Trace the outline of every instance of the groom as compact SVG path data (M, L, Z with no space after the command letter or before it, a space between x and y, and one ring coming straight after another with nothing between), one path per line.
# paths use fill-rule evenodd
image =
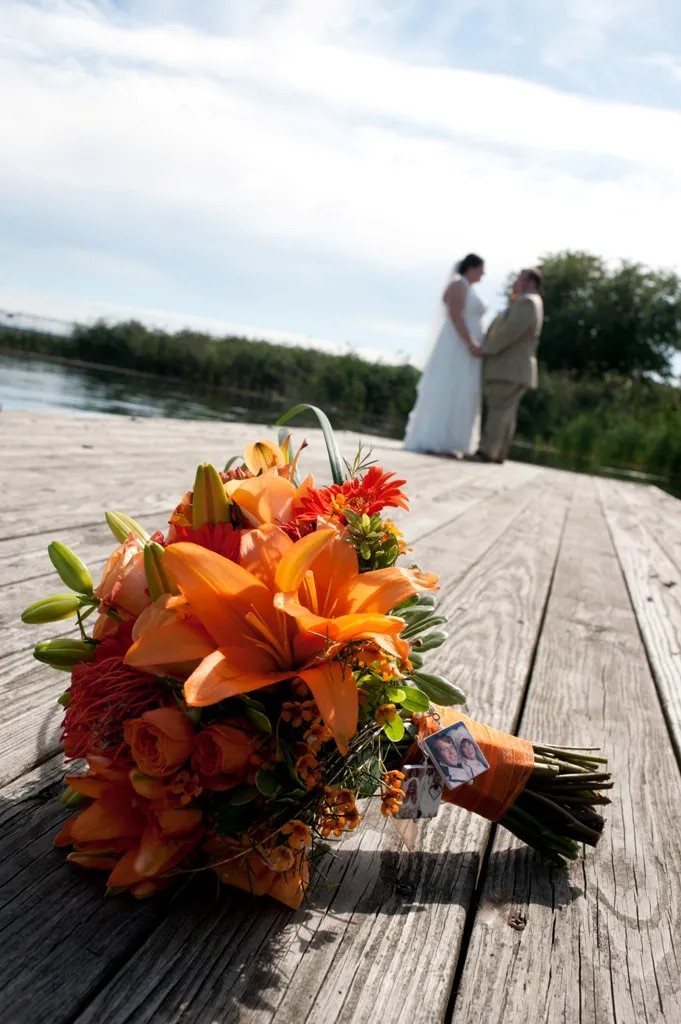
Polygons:
M523 269L513 284L514 299L505 310L494 319L486 334L483 349L483 397L486 414L478 451L470 458L475 461L503 463L508 454L515 433L518 408L526 389L537 387L537 366L536 353L543 322L543 304L541 296L542 275L537 269Z

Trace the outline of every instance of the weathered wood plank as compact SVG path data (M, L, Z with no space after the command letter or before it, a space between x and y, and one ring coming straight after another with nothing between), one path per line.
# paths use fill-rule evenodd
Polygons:
M639 485L617 489L618 499L626 505L632 513L636 513L641 523L649 528L656 541L679 572L681 572L681 500L653 486Z
M597 851L587 850L585 859L566 870L548 869L529 851L499 829L480 896L454 1012L454 1021L504 1022L523 1019L528 1024L675 1022L681 1018L680 947L681 921L681 842L677 826L681 783L629 600L592 480L584 480L571 508L520 729L521 734L547 742L602 746L617 780L605 834Z
M189 1007L202 1021L292 1024L332 1019L355 1024L403 1017L414 1022L443 1020L467 911L488 830L487 823L450 807L421 836L418 854L399 856L391 823L377 822L375 809L362 829L341 844L337 859L331 863L329 881L338 887L317 890L313 904L294 915L253 908L240 929L233 930L217 907L218 925L204 944L198 941L203 933L179 906L77 1019L78 1024L155 1024L178 1017ZM453 587L443 585L442 602L452 616L452 633L460 638L443 651L440 667L460 670L477 714L499 727L511 728L518 714L547 595L572 478L565 478L561 486L545 487ZM448 581L469 545L466 533L453 526L442 539L440 568Z
M53 848L52 839L61 817L56 795L60 788L58 783L37 790L17 804L4 791L0 792L0 819L3 825L0 858L0 935L3 941L0 974L4 1020L17 1024L51 1024L67 1020L83 999L154 929L164 912L166 900L131 906L129 900L102 899L101 880L64 870L63 855Z
M668 556L662 546L667 535L660 527L660 520L638 504L628 504L623 487L611 481L599 481L599 491L602 497L607 521L623 571L631 602L634 607L662 706L668 722L678 759L681 765L681 570ZM681 529L681 516L675 530L677 537Z

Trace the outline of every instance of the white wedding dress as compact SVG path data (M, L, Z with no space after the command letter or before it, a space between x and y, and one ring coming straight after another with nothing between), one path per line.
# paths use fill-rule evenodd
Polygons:
M466 453L476 451L480 437L482 360L471 354L452 323L445 305L441 301L441 310L435 328L435 341L418 385L417 398L408 420L403 446L408 450L450 453L455 451ZM486 308L465 278L461 278L467 288L463 311L463 319L472 337L481 343L483 336L482 318Z

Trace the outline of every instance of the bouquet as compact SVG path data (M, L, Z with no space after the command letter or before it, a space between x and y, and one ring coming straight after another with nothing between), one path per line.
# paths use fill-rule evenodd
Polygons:
M199 465L193 485L172 511L166 528L151 533L124 513L106 512L106 520L117 542L97 586L79 556L56 540L47 551L67 591L33 603L21 616L29 624L76 618L77 635L40 641L33 652L38 660L70 674L70 684L59 699L64 708L62 745L72 767L61 802L72 812L55 840L74 865L107 872L109 892L129 891L138 898L154 894L188 872L213 871L224 883L298 907L308 886L312 852L318 842L359 826L358 798L378 793L385 816L405 817L411 798L404 780L428 764L443 798L499 822L550 857L575 858L583 843L596 844L604 823L596 809L611 779L594 753L534 745L474 722L455 709L466 698L456 685L425 667L429 657L446 639L436 607L437 576L418 567L396 565L407 552L403 536L384 510L409 508L403 480L371 463L361 450L352 465L343 465L327 418L315 409L323 428L334 482L321 486L298 474L303 446L294 454L290 437L256 441L221 471L209 464ZM458 769L432 754L445 732L463 729ZM450 783L457 771L465 773L459 785ZM297 406L281 422L308 407Z

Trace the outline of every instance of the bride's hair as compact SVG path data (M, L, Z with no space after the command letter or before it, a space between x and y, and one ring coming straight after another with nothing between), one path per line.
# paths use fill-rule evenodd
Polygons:
M480 256L474 253L469 253L455 265L455 270L460 275L464 275L469 269L473 269L483 265L484 261Z

